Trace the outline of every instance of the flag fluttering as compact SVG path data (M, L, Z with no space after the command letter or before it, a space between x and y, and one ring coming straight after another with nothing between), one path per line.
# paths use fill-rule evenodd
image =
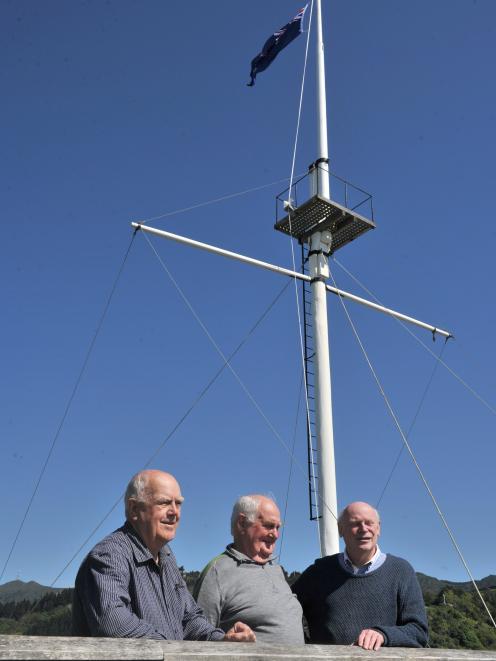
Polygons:
M251 80L247 85L252 87L255 83L255 78L258 73L267 69L279 53L282 50L298 36L302 31L302 22L304 14L309 4L299 10L295 17L288 23L271 35L264 45L261 52L252 60L250 76Z

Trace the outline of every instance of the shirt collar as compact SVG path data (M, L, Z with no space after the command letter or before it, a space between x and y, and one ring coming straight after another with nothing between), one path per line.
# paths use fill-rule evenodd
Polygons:
M151 561L155 562L152 554L132 525L127 520L122 529L130 541L134 557L137 563L145 563L151 560ZM171 552L167 543L165 544L159 552L159 558L162 563Z
M366 573L374 569L375 566L382 555L382 553L378 545L377 545L375 553L372 557L366 564L359 567L355 566L351 560L347 552L346 547L343 553L343 558L346 568L354 574L362 573Z
M248 556L241 552L235 549L233 542L226 547L225 553L234 559L240 564L242 563L251 564L261 565L270 564L276 559L276 556L271 556L267 561L263 563L257 562Z

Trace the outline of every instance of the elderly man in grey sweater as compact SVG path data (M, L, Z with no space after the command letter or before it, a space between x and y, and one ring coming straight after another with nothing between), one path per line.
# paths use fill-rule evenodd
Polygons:
M197 602L213 625L227 631L231 628L232 624L240 619L254 631L258 642L273 643L284 643L290 645L304 644L301 607L287 584L282 569L276 562L273 555L281 524L279 509L272 499L260 495L241 496L235 503L231 518L231 530L234 542L226 547L225 551L210 561L201 574L195 587L194 595Z

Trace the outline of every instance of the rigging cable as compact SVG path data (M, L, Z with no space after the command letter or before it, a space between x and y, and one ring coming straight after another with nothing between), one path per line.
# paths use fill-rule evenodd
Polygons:
M191 413L196 406L202 399L224 370L228 364L243 347L254 332L274 307L289 286L290 282L289 280L282 288L253 325L245 336L227 358L227 362L222 364L220 367L203 388L166 436L162 442L156 449L144 465L143 470L148 467L178 429ZM110 509L86 538L52 582L49 587L53 587L58 580L65 572L89 541L99 529L112 513L122 500L124 494L123 492L114 503Z
M293 460L295 449L297 435L297 431L300 411L301 397L303 388L304 374L302 373L300 380L299 390L297 402L297 406L293 436L292 451L292 455L290 461L289 473L284 506L282 531L279 543L279 562L281 562L285 528L285 523L288 507L290 488L293 469Z
M291 192L293 185L296 158L303 101L304 88L305 84L309 45L312 23L314 0L311 0L308 29L305 50L302 80L300 91L298 111L289 182L288 204L289 239L293 271L296 271L294 248L294 240L291 235L292 231L291 208ZM302 364L302 374L306 377L306 368L301 316L300 303L296 279L294 279L295 301L296 305L301 358ZM306 418L306 422L308 438L312 439L311 423L307 381L304 377ZM313 460L313 448L311 442L309 446L310 456L310 475L311 487L314 493L320 495L316 485L315 464ZM320 535L319 498L315 501L316 516L319 538ZM331 512L335 519L337 513Z
M279 180L241 191L229 194L207 201L202 202L180 209L168 212L142 220L135 221L145 225L148 223L164 218L169 217L207 206L257 191L288 181L287 177Z
M435 363L432 371L422 395L415 414L407 432L405 437L410 438L414 426L422 408L431 385L439 365L439 361L443 354L449 338L446 338L442 346L440 354ZM382 491L375 507L378 509L380 504L402 455L405 446L402 443L401 446Z
M7 557L0 575L0 582L3 577L22 530L47 467L76 394L87 366L98 336L100 332L114 294L121 276L135 238L136 230L132 236L129 244L112 286L92 339L90 343L78 375L68 400L61 419L39 474L22 519Z
M212 345L235 378L240 386L273 433L291 457L290 449L284 440L277 431L243 381L236 371L228 361L226 356L213 337L201 319L191 303L185 294L148 237L146 233L142 233L145 239L154 253L162 267L166 273L189 310L206 335Z
M202 329L212 345L234 377L248 398L274 435L287 452L290 457L292 456L290 448L276 429L260 405L236 371L228 361L225 355L199 316L189 300L160 256L147 235L147 233L143 233L144 237L185 304L192 314L195 319ZM320 495L319 497L322 504L337 521L337 516ZM300 469L305 476L307 482L306 472L299 463L295 461L295 465Z
M496 628L496 623L479 589L461 550L437 501L427 481L408 441L382 385L374 368L349 313L346 305L342 297L338 297L340 301L348 321L375 381L380 393L384 400L389 413L402 439L404 446L408 452L423 483L431 499L433 504L447 531L453 545L487 613L494 627ZM332 271L330 269L330 276L335 287L337 287Z
M446 363L439 357L404 323L400 320L396 319L403 327L417 342L423 346L425 350L431 354L435 359L439 361L448 372L457 380L477 399L492 413L496 416L496 408L489 403L471 386ZM380 300L343 265L334 257L334 261L365 291L379 304L383 305Z

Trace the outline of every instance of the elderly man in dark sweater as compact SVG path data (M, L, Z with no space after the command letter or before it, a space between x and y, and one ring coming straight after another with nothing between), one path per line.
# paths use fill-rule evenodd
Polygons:
M355 502L345 507L338 520L339 533L344 539L346 547L344 552L322 558L306 569L292 587L302 606L309 627L311 642L347 645L354 644L368 650L378 650L381 646L424 647L427 642L427 620L422 594L414 570L408 562L400 558L382 553L377 544L380 533L380 522L378 512L367 503Z

